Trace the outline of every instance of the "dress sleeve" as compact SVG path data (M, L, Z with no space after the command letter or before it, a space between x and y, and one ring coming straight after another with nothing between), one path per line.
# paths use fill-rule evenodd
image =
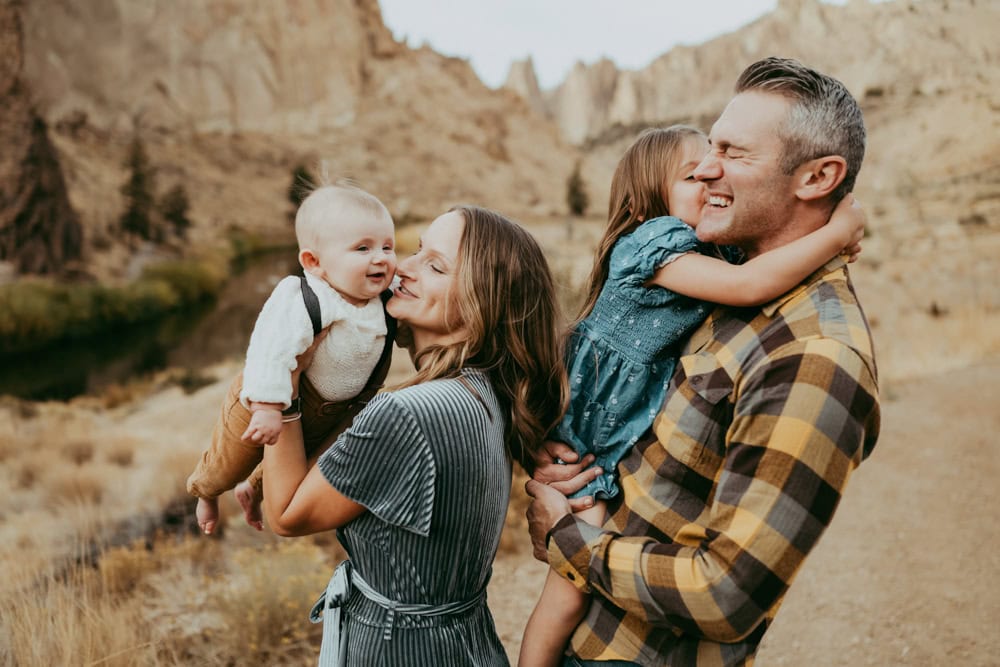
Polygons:
M661 266L671 261L680 255L697 250L699 243L693 229L677 217L665 216L648 220L632 233L622 238L615 246L611 254L608 279L614 281L624 288L637 288L646 289L645 284Z
M390 392L375 397L355 419L353 423L320 458L318 464L321 471L335 489L387 523L422 536L429 534L433 512L435 480L435 460L422 428L410 410Z

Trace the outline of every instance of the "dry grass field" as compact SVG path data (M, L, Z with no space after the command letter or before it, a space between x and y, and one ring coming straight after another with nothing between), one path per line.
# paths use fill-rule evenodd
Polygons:
M229 379L238 368L235 361L203 370L213 381L191 394L184 393L177 373L171 371L69 403L29 403L6 398L0 401L0 639L0 665L289 665L314 663L320 630L306 621L306 613L342 552L332 534L286 541L245 527L230 496L223 504L227 519L218 538L203 538L194 531L193 506L182 485L206 440ZM994 435L1000 431L1000 329L996 304L997 238L947 236L923 256L903 258L889 251L889 239L871 238L862 261L852 270L877 338L882 377L883 435L875 453L852 480L836 520L799 577L759 655L760 665L990 665L1000 656L1000 587L994 579L1000 568L996 479L1000 474ZM524 522L523 479L518 479L489 597L498 628L512 659L546 568L532 559ZM559 221L527 221L544 244L567 302L571 303L586 273L601 221L587 220L569 228ZM406 375L408 361L396 355L394 377Z

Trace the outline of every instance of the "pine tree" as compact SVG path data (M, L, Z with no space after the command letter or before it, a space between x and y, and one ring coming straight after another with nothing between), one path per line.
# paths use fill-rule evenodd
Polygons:
M184 186L178 183L169 190L160 201L160 211L165 221L169 223L177 237L181 239L186 238L187 232L191 225L191 221L187 216L190 207L190 203Z
M147 240L151 239L154 231L152 217L154 205L154 179L151 166L141 139L136 135L133 139L124 166L129 172L128 179L119 190L126 200L126 208L120 219L121 230Z
M589 198L580 171L581 164L578 160L575 165L572 173L567 181L567 202L571 215L578 217L584 215L589 204Z

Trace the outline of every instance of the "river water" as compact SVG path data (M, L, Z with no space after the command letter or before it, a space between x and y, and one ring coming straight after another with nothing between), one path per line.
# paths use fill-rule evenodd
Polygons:
M243 358L256 315L273 288L284 275L301 273L294 250L254 256L234 270L234 274L214 301L174 313L160 320L108 332L92 338L69 341L60 345L0 359L0 393L32 400L66 400L81 395L98 393L108 387L164 368L182 368L196 372L209 365L229 359Z

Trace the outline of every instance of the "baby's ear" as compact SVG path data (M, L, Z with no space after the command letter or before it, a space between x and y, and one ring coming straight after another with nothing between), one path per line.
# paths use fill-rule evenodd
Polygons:
M311 249L302 249L299 253L299 261L304 270L310 273L316 274L320 269L318 257L316 255Z

